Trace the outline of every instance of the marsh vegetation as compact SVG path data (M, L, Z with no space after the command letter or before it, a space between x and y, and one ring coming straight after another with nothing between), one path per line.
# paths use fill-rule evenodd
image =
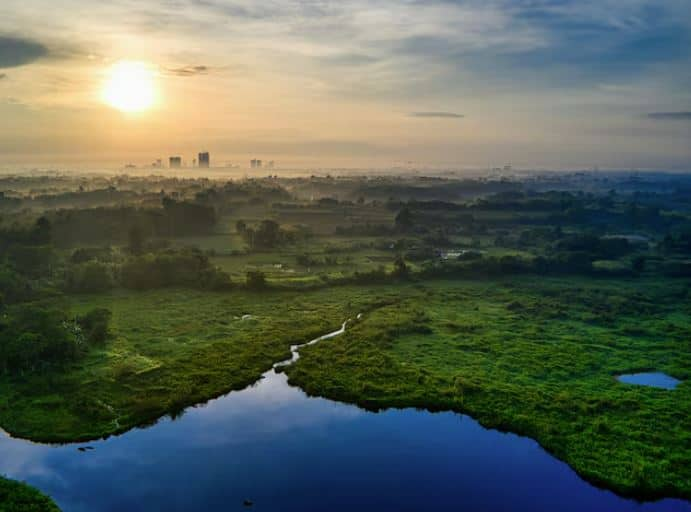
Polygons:
M358 404L364 408L415 407L468 413L487 426L530 436L593 483L636 497L691 496L691 191L687 176L636 178L614 174L541 179L353 178L323 177L221 181L206 179L52 176L0 177L0 426L14 435L41 441L77 441L117 434L254 382L275 363L290 357L290 347L336 329L344 320L365 313L342 337L301 349L301 359L286 369L290 382L315 395ZM616 376L638 372L663 372L680 381L674 390L626 385Z

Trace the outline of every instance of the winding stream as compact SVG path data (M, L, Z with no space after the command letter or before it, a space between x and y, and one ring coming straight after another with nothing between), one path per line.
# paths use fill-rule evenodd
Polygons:
M300 348L345 333L348 320L337 330L302 345L291 346L291 359L277 363L254 385L189 409L178 419L163 418L153 426L133 430L106 440L88 443L94 450L79 451L76 444L54 446L34 443L0 434L0 473L31 483L53 497L65 512L138 511L221 511L244 510L243 500L252 500L254 511L332 511L371 510L384 511L471 510L579 511L586 510L629 511L691 511L691 503L673 499L641 504L594 487L579 478L568 466L549 455L530 439L482 428L473 418L453 413L432 413L410 409L370 413L351 405L306 396L304 392L288 385L286 375L275 370L298 361Z

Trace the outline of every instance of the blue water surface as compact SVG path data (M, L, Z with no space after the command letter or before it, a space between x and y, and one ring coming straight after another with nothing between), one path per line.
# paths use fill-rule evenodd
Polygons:
M620 375L617 377L619 381L629 384L640 385L665 389L674 389L681 381L661 372L643 372L641 373L637 373Z

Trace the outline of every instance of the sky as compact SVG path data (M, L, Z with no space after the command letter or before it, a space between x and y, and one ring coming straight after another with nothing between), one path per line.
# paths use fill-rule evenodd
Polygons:
M250 157L276 161L278 166L488 168L510 163L519 168L562 169L601 168L691 170L691 0L338 0L108 0L1 0L0 5L0 165L141 165L176 154L190 161L198 151L210 150L213 164L237 163L245 166ZM120 111L103 98L117 64L123 61L140 63L150 75L155 98L151 107L135 113Z

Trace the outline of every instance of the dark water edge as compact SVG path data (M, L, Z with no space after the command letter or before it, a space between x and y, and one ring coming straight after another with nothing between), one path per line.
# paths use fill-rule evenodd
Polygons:
M299 389L288 386L285 374L270 371L255 385L189 409L176 420L166 418L149 427L131 430L126 434L87 444L95 449L79 452L77 444L48 446L5 436L0 437L0 472L32 484L53 497L65 512L184 510L246 510L242 502L249 498L254 504L252 510L290 511L319 510L527 510L691 511L691 502L673 499L642 503L621 497L585 482L566 464L549 455L532 439L485 429L470 417L450 412L437 413L408 409L369 413L355 406L308 396Z

